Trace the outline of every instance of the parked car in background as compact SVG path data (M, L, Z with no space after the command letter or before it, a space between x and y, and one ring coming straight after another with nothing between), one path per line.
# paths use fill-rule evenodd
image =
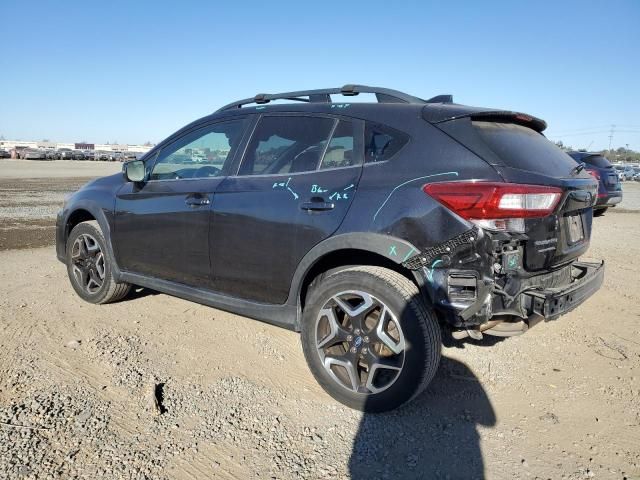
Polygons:
M34 149L26 149L21 152L21 158L27 160L46 160L46 153L44 150Z
M84 160L85 158L83 151L75 150L72 152L71 158L74 160Z
M0 158L11 158L11 156L10 152L4 149L0 149Z
M84 158L85 160L89 160L92 161L96 159L95 156L95 152L90 150L88 150L83 152Z
M49 160L55 160L57 155L57 154L56 150L52 149L48 149L50 150L46 150L45 155L46 153L46 158Z
M61 148L57 150L56 155L56 159L61 160L71 160L73 157L73 150L72 150L68 148Z
M22 151L27 149L29 147L23 146L15 146L14 148L10 150L10 155L12 159L20 159L21 157L21 153Z
M142 158L125 163L122 172L90 182L65 200L56 222L56 257L66 264L69 280L76 293L87 302L102 304L123 299L134 284L279 325L301 333L302 348L312 374L332 397L351 407L375 413L395 408L418 396L434 378L440 361L442 328L453 339L520 335L542 318L553 320L577 307L598 290L604 280L604 262L581 262L589 247L598 182L542 134L547 123L527 114L454 104L450 95L425 100L390 89L351 85L340 88L261 95L234 102L176 132ZM351 96L376 93L377 103L350 103ZM205 163L191 154L206 149L217 154ZM294 104L270 104L281 99L301 100ZM553 362L553 351L540 352ZM331 102L342 93L345 103ZM175 163L176 153L186 160Z
M99 151L95 153L95 160L105 161L109 160L109 156L108 152L103 151Z
M123 153L121 161L125 162L123 161L135 160L137 159L137 155L133 152L126 152L128 153Z
M579 151L572 151L567 153L577 162L585 165L585 170L588 172L598 181L599 185L597 196L597 201L593 208L593 216L598 217L604 214L608 208L614 206L622 201L622 186L617 173L613 166L608 159L599 153L594 153Z
M122 152L111 152L109 160L112 161L122 161L123 156Z
M640 181L640 167L633 167L634 173L633 177L631 178L635 181Z
M632 179L634 175L634 171L632 166L628 165L614 165L615 170L618 174L620 181L625 181L630 180Z

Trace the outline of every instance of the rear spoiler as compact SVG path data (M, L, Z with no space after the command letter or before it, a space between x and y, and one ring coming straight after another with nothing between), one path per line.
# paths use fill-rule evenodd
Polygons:
M472 120L492 122L515 123L532 129L538 132L542 132L546 129L547 125L545 121L536 117L526 114L518 112L499 110L490 110L453 104L446 105L430 106L424 106L422 114L424 119L431 123L435 124L465 118L469 118Z

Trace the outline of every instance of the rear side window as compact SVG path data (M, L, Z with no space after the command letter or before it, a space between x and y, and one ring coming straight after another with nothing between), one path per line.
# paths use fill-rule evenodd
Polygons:
M375 124L367 123L365 130L364 148L365 150L365 163L371 163L384 161L389 159L402 149L409 139L407 135L394 129L388 127Z
M340 120L335 129L320 165L320 169L337 168L352 166L360 163L361 159L354 154L355 142L355 135L354 124L349 121Z
M316 170L320 164L321 159L337 120L329 118L296 116L265 116L260 120L248 146L238 175L258 175L292 173Z
M480 136L493 152L497 154L507 167L542 173L568 174L576 165L574 160L542 135L534 130L520 125L508 123L472 121L473 125Z

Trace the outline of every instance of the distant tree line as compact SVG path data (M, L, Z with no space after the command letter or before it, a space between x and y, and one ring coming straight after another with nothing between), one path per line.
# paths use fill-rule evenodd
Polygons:
M618 147L620 148L610 150L606 149L598 152L599 153L607 158L612 162L640 163L640 152L630 149L622 147ZM566 145L561 141L557 141L556 145L565 151L569 151L576 150L573 147Z

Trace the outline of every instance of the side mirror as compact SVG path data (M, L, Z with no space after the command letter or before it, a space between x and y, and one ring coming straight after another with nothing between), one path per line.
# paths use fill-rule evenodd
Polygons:
M133 160L123 164L123 174L126 180L132 182L143 182L145 179L145 165L143 161L137 160Z

